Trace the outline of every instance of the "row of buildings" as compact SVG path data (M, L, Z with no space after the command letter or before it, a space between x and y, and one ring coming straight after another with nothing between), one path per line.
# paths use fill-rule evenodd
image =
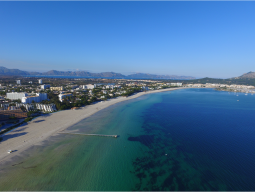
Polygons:
M16 80L16 83L19 85L21 85L21 80ZM42 84L42 79L39 79L38 82L40 84ZM32 81L29 81L30 84L32 84Z
M182 86L182 83L166 83L166 85L173 86Z
M239 92L251 93L255 93L255 88L254 86L242 85L238 85L234 84L230 85L226 84L215 84L208 83L204 84L186 84L185 87L202 88L200 87L211 88L216 88L221 90L225 90Z
M19 108L22 106L25 107L26 110L28 111L32 111L36 109L41 111L48 112L52 112L57 111L55 104L42 104L38 103L34 104L30 104L16 103L16 107Z

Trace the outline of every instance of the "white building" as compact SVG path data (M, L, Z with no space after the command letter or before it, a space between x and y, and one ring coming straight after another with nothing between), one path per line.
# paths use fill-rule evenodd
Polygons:
M37 103L36 105L30 104L28 104L16 103L16 107L20 107L19 108L22 106L26 108L25 109L28 111L32 111L32 110L36 109L47 112L53 112L57 110L55 104L43 104Z
M115 85L114 88L119 88L117 89L121 88L121 85Z
M17 84L21 84L21 81L20 80L16 80Z
M20 107L19 108L22 106L25 107L25 108L28 112L32 110L34 110L34 105L32 104L26 104L20 103L16 103L16 107Z
M66 93L68 94L59 94L58 96L60 101L62 102L62 100L66 97L72 96L72 94L70 93Z
M106 87L104 88L109 89L114 89L114 85L106 85Z
M41 85L41 89L51 88L50 87L50 85L44 84L45 85Z
M38 80L39 84L42 84L42 79L40 79Z
M56 111L57 110L55 104L36 104L36 109L38 109L42 111L51 112Z
M28 96L28 94L23 92L18 92L20 93L16 92L11 92L13 93L7 93L7 96L6 94L7 99L15 100L19 99L22 100L22 98Z
M182 86L182 83L167 83L167 85L176 86Z
M37 93L36 96L30 96L22 97L21 101L23 102L21 103L27 104L32 103L33 100L36 104L37 103L40 102L44 100L45 100L49 99L47 97L47 93Z
M142 89L144 91L146 91L150 89L146 86L143 86Z
M84 88L82 89L92 89L96 88L97 85L96 84L92 85L93 84L89 84L81 86Z

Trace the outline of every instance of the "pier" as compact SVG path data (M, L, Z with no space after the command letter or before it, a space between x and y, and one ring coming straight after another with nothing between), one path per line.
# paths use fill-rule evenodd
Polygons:
M78 133L74 133L60 132L62 134L69 134L78 135L93 136L109 137L113 137L116 138L119 136L117 135L111 135L97 134L90 134Z

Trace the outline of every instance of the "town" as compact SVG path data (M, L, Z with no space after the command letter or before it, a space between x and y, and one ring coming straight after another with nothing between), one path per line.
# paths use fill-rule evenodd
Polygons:
M254 86L242 85L214 84L210 83L200 84L186 84L179 82L167 82L163 80L145 80L123 79L101 79L97 78L83 79L45 78L26 77L18 79L8 78L2 78L0 81L0 117L1 123L0 134L4 133L14 126L21 124L23 121L27 122L31 120L35 117L47 113L51 113L60 110L70 109L75 110L81 107L113 98L122 96L125 97L132 95L138 92L163 89L176 87L199 88L214 88L218 90L249 93L254 95L255 91Z

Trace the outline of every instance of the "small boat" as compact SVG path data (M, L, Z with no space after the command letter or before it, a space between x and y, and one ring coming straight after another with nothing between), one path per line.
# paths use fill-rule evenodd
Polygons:
M238 99L237 101L239 101Z
M164 155L167 156L167 154Z

